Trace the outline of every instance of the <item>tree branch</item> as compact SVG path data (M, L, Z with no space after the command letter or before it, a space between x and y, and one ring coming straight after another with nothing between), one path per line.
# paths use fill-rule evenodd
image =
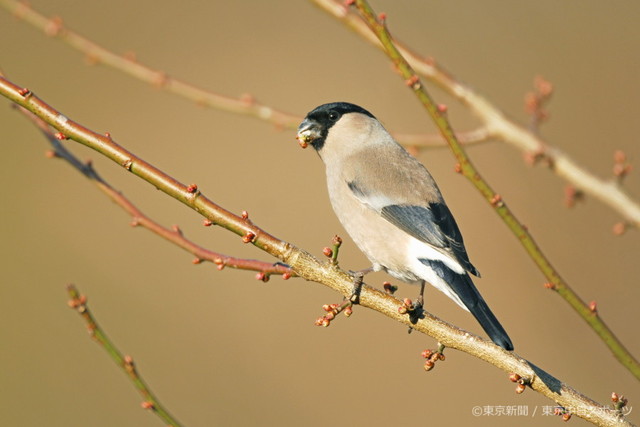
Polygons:
M540 136L507 118L505 114L471 88L455 78L432 60L425 60L396 41L400 51L418 73L437 84L465 105L485 123L476 130L457 133L459 141L467 145L498 139L513 145L534 159L547 158L546 165L581 192L593 196L619 213L625 220L621 225L640 228L640 204L629 196L615 179L608 180L600 179L575 162L564 152L547 144ZM169 76L161 70L155 70L138 62L130 55L118 55L66 28L60 18L47 18L18 0L0 0L0 5L22 20L39 29L49 36L57 38L86 55L88 63L109 66L135 78L192 101L199 105L239 114L245 114L274 124L278 127L294 129L303 118L296 115L278 110L260 102L250 95L233 98L200 88ZM361 19L337 0L312 0L321 8L343 22L373 44L382 47ZM394 137L400 142L410 147L441 147L447 145L439 135L410 134L394 132Z
M141 404L142 408L151 410L169 426L180 427L181 425L164 407L155 396L146 383L139 374L131 356L123 355L115 346L106 335L102 328L100 327L92 314L88 309L86 296L80 294L76 287L72 284L67 286L67 290L71 299L69 300L68 305L79 313L85 321L89 332L92 338L96 340L104 349L114 361L127 375L145 400Z
M551 170L586 195L593 196L620 214L625 220L627 225L640 229L640 203L629 196L615 179L607 180L599 178L579 165L561 150L550 145L539 136L525 127L514 122L488 100L446 71L432 59L425 59L408 48L398 41L394 41L398 51L406 60L416 73L435 83L452 96L457 99L478 117L489 134L489 138L501 140L512 145L525 153L538 159L544 158L548 161L544 162ZM376 47L385 49L376 36L362 19L338 0L313 0L315 4L342 22Z
M370 29L378 38L382 44L386 53L393 62L401 76L423 105L447 141L458 162L458 169L476 188L489 203L521 243L530 257L548 280L547 288L554 290L578 313L597 334L622 365L626 367L636 378L640 379L640 363L636 360L604 322L595 309L586 304L559 274L535 242L531 234L519 221L501 198L482 177L460 144L447 118L446 110L434 102L422 84L418 76L396 46L386 26L384 17L378 17L366 0L355 0L355 4Z
M0 6L2 6L18 18L40 30L50 37L54 37L84 54L89 64L102 64L173 94L194 102L200 106L250 116L273 124L279 128L295 130L304 117L281 111L258 101L248 93L238 98L233 98L198 87L170 76L164 71L153 69L137 61L132 54L119 55L65 27L61 18L57 17L49 18L39 13L23 2L16 0L0 0ZM439 135L411 134L394 134L399 141L411 146L422 147L445 147L446 143ZM481 128L467 132L461 132L461 140L468 145L488 141L486 130Z
M39 128L52 147L51 156L63 159L90 180L108 197L132 217L131 226L140 226L148 230L192 254L196 257L193 261L194 265L206 261L214 263L219 271L228 266L235 269L257 271L256 278L266 282L272 274L281 275L285 280L295 275L291 269L281 264L270 263L252 259L244 259L230 256L210 250L196 244L185 237L179 227L175 225L170 229L159 224L146 215L129 200L125 197L123 193L115 189L98 174L91 162L83 163L68 150L56 137L47 123L22 107L17 107L21 113ZM204 225L209 226L214 224L205 220ZM242 215L248 217L245 211Z
M64 27L61 18L57 17L49 18L36 12L29 6L21 1L11 0L1 0L0 5L22 20L43 31L46 35L57 38L86 55L87 61L91 64L104 64L140 80L193 101L202 106L214 108L234 113L249 115L272 123L279 127L290 128L295 128L302 118L280 111L256 101L253 97L247 95L239 99L232 98L199 88L168 76L164 71L151 69L137 62L132 55L118 55L82 36Z
M347 297L352 292L353 278L330 262L321 262L308 253L269 234L244 218L233 214L208 199L193 186L185 186L174 179L115 143L111 138L92 131L71 120L41 100L27 89L21 88L5 79L0 77L0 93L4 96L35 114L60 132L57 136L61 139L69 138L97 151L177 200L192 208L209 220L242 237L243 242L252 244L290 265L292 270L305 279L323 284ZM517 373L524 384L553 400L564 408L578 408L576 415L602 426L632 425L619 411L602 406L514 353L505 350L486 340L448 324L427 313L424 318L413 325L408 316L399 312L404 303L390 295L364 284L360 296L360 305L370 308L436 339L445 346L457 349L490 363L508 373Z

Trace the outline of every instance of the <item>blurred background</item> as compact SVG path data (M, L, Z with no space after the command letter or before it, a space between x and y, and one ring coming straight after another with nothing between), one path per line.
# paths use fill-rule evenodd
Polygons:
M74 282L87 297L96 318L123 353L132 355L142 375L169 410L187 426L234 425L325 425L335 422L356 425L558 425L559 419L543 414L554 403L530 390L518 396L504 371L452 349L433 371L424 373L420 351L435 347L435 341L364 308L324 329L313 326L323 304L340 301L340 296L323 286L298 279L258 282L252 273L191 264L192 256L144 230L131 228L129 217L66 163L45 158L46 142L33 126L0 99L0 126L5 158L0 173L2 181L0 339L0 411L7 426L158 426L161 420L140 408L141 397L103 350L89 338L80 317L67 307L65 285ZM344 269L360 269L369 265L336 221L327 199L322 163L312 151L299 149L293 133L250 117L207 109L102 66L88 66L81 54L0 10L0 67L15 83L27 87L69 117L98 132L110 132L116 141L184 183L197 183L203 193L232 212L247 210L258 226L320 257L335 233L345 238L340 261ZM431 56L522 124L528 122L523 100L538 74L555 84L549 120L541 129L544 138L600 177L611 177L614 150L623 149L636 167L640 160L640 95L640 3L542 0L537 2L467 1L444 2L372 0L373 8L387 14L392 34L422 55ZM66 26L117 53L135 52L140 62L187 82L234 98L249 93L270 106L302 116L325 101L350 101L366 107L394 132L433 133L435 128L381 53L309 1L248 2L31 0L32 7L48 16L59 15ZM469 183L453 171L455 160L447 148L421 151L419 157L435 176L462 230L470 257L483 275L476 283L513 340L517 353L599 402L608 403L612 391L629 396L630 406L640 406L640 386L560 297L542 287L545 280L508 230ZM597 301L599 313L636 357L640 356L638 230L616 237L611 232L620 215L592 198L569 210L564 205L564 182L545 168L526 166L522 153L503 143L488 142L468 149L479 169L529 229L554 265L585 301ZM165 225L178 224L195 242L228 255L274 260L221 228L202 228L200 216L90 150L71 142L67 143L82 159L93 159L98 172L148 214ZM474 319L433 288L427 288L427 309L448 322L484 336ZM447 105L456 130L474 129L479 122L454 100L428 84L437 101ZM527 416L473 416L474 407L520 406ZM624 184L636 201L640 196L637 166ZM418 288L400 284L399 297L415 297ZM369 275L367 282L380 287L387 276Z

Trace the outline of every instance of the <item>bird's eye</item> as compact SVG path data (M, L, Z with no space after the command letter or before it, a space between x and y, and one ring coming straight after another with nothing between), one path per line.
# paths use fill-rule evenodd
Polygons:
M331 111L333 112L329 112L328 116L329 120L334 121L335 121L339 118L339 114L337 112Z

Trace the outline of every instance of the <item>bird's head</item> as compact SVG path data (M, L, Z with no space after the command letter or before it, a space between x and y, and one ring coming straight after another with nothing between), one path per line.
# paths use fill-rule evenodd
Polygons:
M365 109L354 104L343 102L336 102L322 105L309 112L298 128L297 139L301 147L305 148L310 144L315 150L319 151L323 148L330 130L346 115L350 115L350 113L356 113L375 119L375 117Z

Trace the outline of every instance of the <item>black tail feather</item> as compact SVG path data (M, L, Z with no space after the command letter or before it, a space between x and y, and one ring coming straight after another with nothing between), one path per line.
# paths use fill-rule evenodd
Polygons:
M512 351L514 348L512 343L508 335L500 323L490 309L482 297L478 293L479 301L475 307L468 307L470 311L493 342L507 350Z
M490 309L468 275L469 274L457 274L440 261L424 259L420 259L421 262L434 270L449 286L465 305L494 343L510 351L514 349L513 345L508 335L500 323Z

